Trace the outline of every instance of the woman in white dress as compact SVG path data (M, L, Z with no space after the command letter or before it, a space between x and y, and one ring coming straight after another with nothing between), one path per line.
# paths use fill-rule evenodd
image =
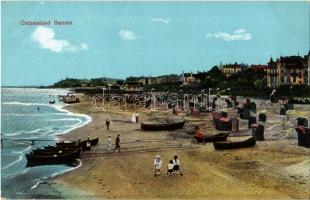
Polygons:
M112 144L112 139L110 134L107 139L107 151L109 152L111 150Z
M134 113L133 112L132 117L131 119L132 123L136 123L136 113Z

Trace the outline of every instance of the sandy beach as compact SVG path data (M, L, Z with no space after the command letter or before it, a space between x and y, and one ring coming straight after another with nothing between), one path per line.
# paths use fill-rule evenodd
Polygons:
M86 139L88 135L92 138L99 137L99 145L92 147L92 151L84 152L81 157L82 165L77 169L55 178L39 186L33 193L39 194L47 188L62 198L115 198L138 199L163 198L176 199L190 198L205 199L310 199L310 149L303 148L297 146L297 139L294 139L295 130L291 126L296 116L310 116L310 106L296 106L295 110L288 113L289 119L283 124L280 116L275 114L276 110L258 106L258 112L265 112L267 116L267 122L265 128L266 141L256 143L256 147L236 150L215 151L212 142L205 145L193 144L189 130L196 125L208 133L212 134L216 132L212 125L211 113L199 118L184 117L187 121L183 130L171 131L148 132L140 130L140 122L150 120L155 117L175 117L171 111L151 111L139 112L139 123L131 123L132 111L118 111L114 110L102 111L93 108L91 101L83 99L80 103L71 105L65 108L73 112L86 114L92 117L92 122L67 134L61 136L62 139L71 140ZM166 168L168 161L175 155L179 156L183 176L166 176ZM113 143L117 133L121 134L121 153L109 153L106 149L106 139L109 134L113 137ZM158 177L154 177L153 159L158 153L163 161L162 174ZM240 120L240 128L249 134L251 130L246 128L247 122ZM109 117L112 121L111 130L107 131L104 120ZM232 117L235 111L227 110ZM54 197L41 195L35 197Z

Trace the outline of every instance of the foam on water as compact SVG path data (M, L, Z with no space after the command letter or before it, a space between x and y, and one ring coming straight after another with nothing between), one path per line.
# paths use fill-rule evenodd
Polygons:
M10 167L19 162L23 159L23 156L21 155L19 155L18 159L14 161L3 167L1 167L1 170L4 170Z
M2 137L9 139L46 139L51 141L36 141L34 146L30 142L4 140L2 152L2 158L1 177L2 187L1 192L3 197L12 198L16 198L18 194L23 194L28 191L37 187L42 180L56 176L75 169L78 167L60 166L44 166L40 167L26 168L26 159L24 154L29 152L33 149L47 145L53 145L57 139L57 135L65 134L88 123L92 120L89 116L82 114L76 114L64 109L65 104L61 103L57 104L49 104L44 102L49 102L50 94L59 94L59 90L23 89L14 89L2 88L2 111L1 115L2 121Z
M68 169L53 173L51 176L47 177L43 177L43 178L38 180L31 188L31 190L32 190L38 187L39 185L40 184L44 182L44 180L52 178L56 178L55 177L66 173L76 169L80 167L81 165L82 167L82 161L79 159L77 159L79 163L76 167L72 167L71 169Z

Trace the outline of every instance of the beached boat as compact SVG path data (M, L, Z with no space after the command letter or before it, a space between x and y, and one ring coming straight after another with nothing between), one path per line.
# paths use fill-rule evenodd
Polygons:
M69 149L76 148L79 146L73 146L75 147L70 146L72 147L68 146L67 147L65 146L55 146L47 145L49 146L44 146L43 149L46 150L56 150Z
M226 141L227 138L230 133L228 132L222 132L224 133L220 133L213 135L205 135L204 140L204 142L213 142Z
M81 148L78 148L70 152L68 152L64 154L55 153L53 154L40 155L34 154L26 154L27 161L27 167L30 167L40 165L62 164L70 164L74 162L80 155L81 151L82 151Z
M170 131L180 129L182 129L185 123L185 120L173 121L168 120L165 122L147 122L141 123L141 128L142 130L151 131L163 131L165 130Z
M91 149L87 147L87 140L84 141L80 141L68 142L57 142L56 145L58 147L82 147L82 151L89 150ZM93 146L97 145L99 141L99 137L97 137L97 138L89 140L91 146Z
M75 146L73 145L77 146L82 143L86 143L88 141L86 140L82 141L65 141L57 142L56 145L59 146L65 147L66 146ZM93 146L97 145L99 141L99 137L98 137L94 139L90 139L90 141L89 139L91 146Z
M213 144L215 149L217 150L234 149L250 147L255 146L256 142L256 141L253 137L249 137L248 139L240 141L231 141L215 142Z
M55 147L51 148L47 148L41 149L40 148L32 150L32 154L40 155L55 154L55 153L58 154L63 154L74 151L75 150L78 148L82 148L81 147L65 148L60 148Z
M220 133L213 135L204 135L202 136L198 134L197 136L197 133L194 137L193 143L202 143L204 144L210 142L226 141L226 140L229 134L229 132L224 132L226 133Z
M55 104L55 100L51 100L50 102L49 100L49 104Z
M95 139L90 140L90 145L92 146L96 146L98 144L99 140L99 138L95 138ZM87 144L87 140L80 142L81 146L86 146Z

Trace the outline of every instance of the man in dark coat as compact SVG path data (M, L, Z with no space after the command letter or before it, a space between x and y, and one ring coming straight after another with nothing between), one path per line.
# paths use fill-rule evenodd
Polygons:
M109 117L108 119L107 117L106 122L107 129L109 132L110 121Z
M120 134L117 134L117 136L115 140L115 146L116 144L114 151L113 149L113 153L117 148L119 153L120 151Z

